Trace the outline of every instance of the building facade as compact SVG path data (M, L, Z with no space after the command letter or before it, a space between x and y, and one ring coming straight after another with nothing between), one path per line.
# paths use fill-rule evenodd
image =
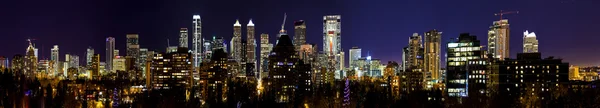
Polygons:
M189 48L188 47L188 29L186 28L180 28L180 34L179 43L179 47Z
M482 54L480 42L475 36L467 33L463 33L456 39L450 41L447 45L447 62L446 67L447 65L446 76L446 85L448 96L453 97L468 97L468 76L469 74L467 70L465 65L467 65L468 61L472 60L476 60L481 58Z

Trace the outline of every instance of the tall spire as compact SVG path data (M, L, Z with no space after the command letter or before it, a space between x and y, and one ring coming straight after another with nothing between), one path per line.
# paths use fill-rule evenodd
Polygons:
M236 24L235 22L234 26L241 26L241 24L240 24L238 19L236 19Z
M249 24L248 22L247 26L254 26L253 21L252 23L252 19L250 19Z
M284 17L281 28L280 33L286 33L285 28L284 30L285 23L287 16L286 12L285 14L284 12Z

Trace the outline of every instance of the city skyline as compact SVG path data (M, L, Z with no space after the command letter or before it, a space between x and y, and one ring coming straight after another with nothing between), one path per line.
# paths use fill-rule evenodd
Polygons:
M596 19L600 16L574 13L569 13L569 11L579 10L583 13L590 10L580 10L589 7L598 1L551 1L545 2L547 6L538 6L531 1L516 5L515 1L507 1L507 7L492 6L476 11L460 8L451 10L464 12L437 11L451 6L447 6L442 2L430 4L442 7L401 12L408 14L417 14L413 17L400 17L396 15L382 14L388 11L368 13L348 8L349 6L356 5L356 2L343 3L329 7L308 1L297 3L308 5L305 10L295 9L302 6L298 6L293 8L275 7L281 10L271 10L265 13L259 13L266 9L240 5L245 3L254 4L258 3L244 2L232 5L251 9L244 11L240 10L226 9L218 13L209 11L210 6L204 7L184 5L186 3L212 3L216 5L226 4L221 2L185 1L170 4L148 3L143 3L138 7L166 7L166 12L156 11L146 11L135 8L116 7L126 9L125 12L110 13L117 10L93 10L106 17L92 18L96 15L89 15L73 16L81 12L73 10L62 12L58 9L53 8L43 11L51 13L57 13L55 20L74 20L63 25L58 25L50 21L52 14L28 15L18 15L10 11L7 20L18 20L1 27L9 29L0 30L7 38L0 42L4 46L12 45L17 47L6 48L0 55L10 58L16 54L22 54L27 45L26 39L31 37L39 50L40 59L50 59L50 50L53 45L61 45L61 55L70 54L81 56L85 55L85 50L89 45L96 50L98 54L105 54L102 40L108 37L115 37L115 48L122 51L120 55L124 55L125 47L125 34L136 33L140 35L140 47L158 51L162 51L167 45L166 39L170 39L172 43L177 43L179 35L179 28L192 28L190 17L195 14L203 16L203 37L224 37L226 41L230 40L232 31L227 29L235 19L240 19L242 24L247 24L247 19L252 18L254 23L262 25L256 27L256 34L263 33L268 33L272 42L277 39L276 35L281 22L281 14L287 13L289 18L286 23L288 34L293 34L293 20L306 20L307 31L306 35L307 43L314 43L321 48L322 34L320 18L325 15L339 14L344 18L342 47L346 53L352 46L358 46L370 55L383 61L401 61L401 46L407 45L406 40L413 32L422 33L431 29L437 29L444 33L442 37L442 49L449 39L457 37L459 33L467 32L477 36L480 40L487 38L486 32L491 22L499 18L493 15L501 10L519 10L520 14L505 16L510 22L511 26L510 57L515 58L517 53L522 51L522 40L520 33L526 30L537 31L540 46L539 51L544 53L544 57L551 55L563 59L571 64L585 66L600 65L593 57L599 53L594 50L591 40L595 40L590 31L595 27L590 25L597 21L587 19ZM556 17L543 17L547 16L557 16L543 11L551 6L559 6L570 7L557 11L560 15ZM386 4L373 3L358 6L374 11L383 9L375 6L385 6ZM423 12L435 12L448 19L432 18L421 18L432 16L421 14ZM487 4L482 1L465 4L459 4L466 1L449 3L457 6ZM40 27L32 27L34 23L24 22L26 19L40 17L41 21L34 21ZM106 24L92 23L93 19L101 22L112 21L120 22L125 24ZM112 6L109 1L91 7L101 7ZM151 18L150 16L169 14L168 12L176 12L171 16ZM566 19L547 26L547 20L557 20ZM158 20L164 18L163 22L142 23L147 20ZM159 26L169 22L176 22L163 27L140 27L143 26ZM295 5L292 2L281 2L271 3L278 4ZM358 15L379 15L382 17L362 17ZM410 1L414 4L424 5L429 3ZM12 7L8 6L8 10L20 9L18 7ZM174 8L181 4L186 9ZM54 40L54 38L72 38L61 40ZM592 51L587 53L574 53L583 51ZM336 1L325 1L322 3L332 3ZM72 32L75 26L75 33L68 33L67 30ZM105 60L105 55L101 55L101 60ZM77 7L65 7L65 9L72 9ZM80 3L89 6L92 3ZM575 29L568 26L580 26ZM94 9L83 8L82 11ZM441 56L442 63L446 57ZM144 18L149 18L141 21L135 21ZM42 8L55 6L39 6ZM374 37L371 39L363 39L366 37ZM446 54L444 48L441 54ZM557 46L553 43L562 43ZM19 0L14 2L19 5ZM84 34L83 30L90 33ZM101 25L95 28L91 26ZM25 31L37 31L35 33ZM244 31L241 35L247 35ZM485 39L481 43L487 43ZM59 6L66 4L55 4ZM18 26L12 28L13 24ZM388 2L393 4L398 2ZM420 23L410 23L412 21Z

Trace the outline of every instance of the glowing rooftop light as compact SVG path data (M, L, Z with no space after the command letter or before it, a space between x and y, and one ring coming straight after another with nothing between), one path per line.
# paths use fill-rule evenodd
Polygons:
M234 26L241 26L241 23L240 25L239 20L236 20L236 24L235 22Z
M524 37L536 37L536 34L533 32L528 32L527 29L524 33Z
M193 19L200 19L200 15L193 15Z

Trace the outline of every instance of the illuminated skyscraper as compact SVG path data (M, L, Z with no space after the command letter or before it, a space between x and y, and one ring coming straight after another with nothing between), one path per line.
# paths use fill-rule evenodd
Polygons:
M537 53L538 51L538 40L536 38L536 34L534 32L530 32L526 31L524 32L523 43L523 53Z
M86 66L91 66L92 58L94 54L94 50L91 46L87 48L86 53Z
M106 40L106 59L105 64L106 62L106 67L105 67L107 72L110 72L112 69L112 61L114 58L115 42L115 38L111 37L108 37Z
M246 54L247 61L246 61L249 65L250 67L246 70L250 70L252 72L247 74L257 75L256 70L257 68L256 49L255 30L255 26L252 21L251 18L249 22L247 25L247 36L246 51L245 50ZM248 69L251 68L253 69Z
M350 52L349 57L349 65L351 66L348 66L352 69L357 68L355 67L359 67L358 66L356 61L363 56L361 56L361 49L357 47L353 47L348 51Z
M127 56L132 57L133 57L136 62L135 65L136 67L140 67L140 63L138 62L137 62L139 58L140 52L139 39L139 35L137 34L127 34L127 52Z
M92 79L99 79L100 77L100 54L94 54L94 56L92 58L91 72L90 75Z
M294 68L296 67L304 65L299 62L298 54L295 50L295 48L288 35L281 35L277 44L273 49L273 53L269 56L269 83L271 84L270 89L276 92L275 98L276 102L283 103L290 102L293 98L294 94L297 90L296 89L298 75L300 71L299 68Z
M340 72L342 71L344 62L343 60L344 56L343 54L343 50L341 47L341 16L339 15L328 15L323 17L324 22L323 26L323 51L328 57L328 67L333 68L328 70L331 72L335 72L337 80L338 79L342 79L338 77Z
M29 41L29 45L26 51L27 52L25 58L24 64L25 68L24 73L27 77L32 78L33 78L34 72L38 71L37 70L38 60L35 54L35 47L31 41L32 40L27 40Z
M507 19L503 19L503 20L493 22L493 26L491 26L489 31L488 32L488 53L489 53L494 56L492 57L494 58L498 58L501 60L505 58L509 58L510 57L509 48L509 41L510 35L509 28L509 24Z
M201 54L203 41L202 40L202 32L201 23L201 19L200 15L193 15L193 47L192 52L193 64L192 62L193 67L199 67L202 59Z
M51 61L53 65L52 64L53 69L54 69L52 74L54 75L58 75L57 74L59 70L58 65L59 67L59 63L58 63L60 59L59 58L60 54L59 56L59 49L58 45L54 45L54 46L51 50Z
M301 20L298 21L295 21L294 24L295 33L293 42L296 49L296 51L300 51L301 44L302 45L306 43L306 26L305 21Z
M469 73L466 68L467 62L473 60L477 60L481 58L482 54L480 42L476 37L467 33L461 33L458 39L451 40L447 45L447 61L446 84L448 96L453 97L468 97L468 90L467 86L469 85L467 81Z
M261 72L260 74L260 78L264 78L267 77L269 71L268 67L269 55L273 47L273 44L270 44L269 41L269 35L264 33L261 34L261 39L260 43L261 43L260 57L261 57L260 59L261 63L260 61L261 69L260 67Z
M440 76L439 69L440 71L440 66L441 40L441 36L442 32L440 32L434 29L425 33L425 42L424 49L425 53L424 68L424 72L429 72L431 76L426 76L432 80L438 80Z
M324 44L323 42L324 47L323 48L324 52L330 56L333 56L338 53L341 52L341 16L339 15L329 15L323 17L324 21L323 33L324 37L323 35Z
M239 20L236 20L236 21L233 28L233 37L231 41L231 49L232 58L239 62L240 62L242 57L241 54L242 45L241 30L241 23L240 25Z
M188 29L186 28L181 28L180 31L179 46L180 47L188 48Z
M147 68L146 69L147 63L146 63L148 59L148 49L146 48L140 48L139 52L139 56L137 60L140 66L138 68L142 70L141 72L145 72Z

